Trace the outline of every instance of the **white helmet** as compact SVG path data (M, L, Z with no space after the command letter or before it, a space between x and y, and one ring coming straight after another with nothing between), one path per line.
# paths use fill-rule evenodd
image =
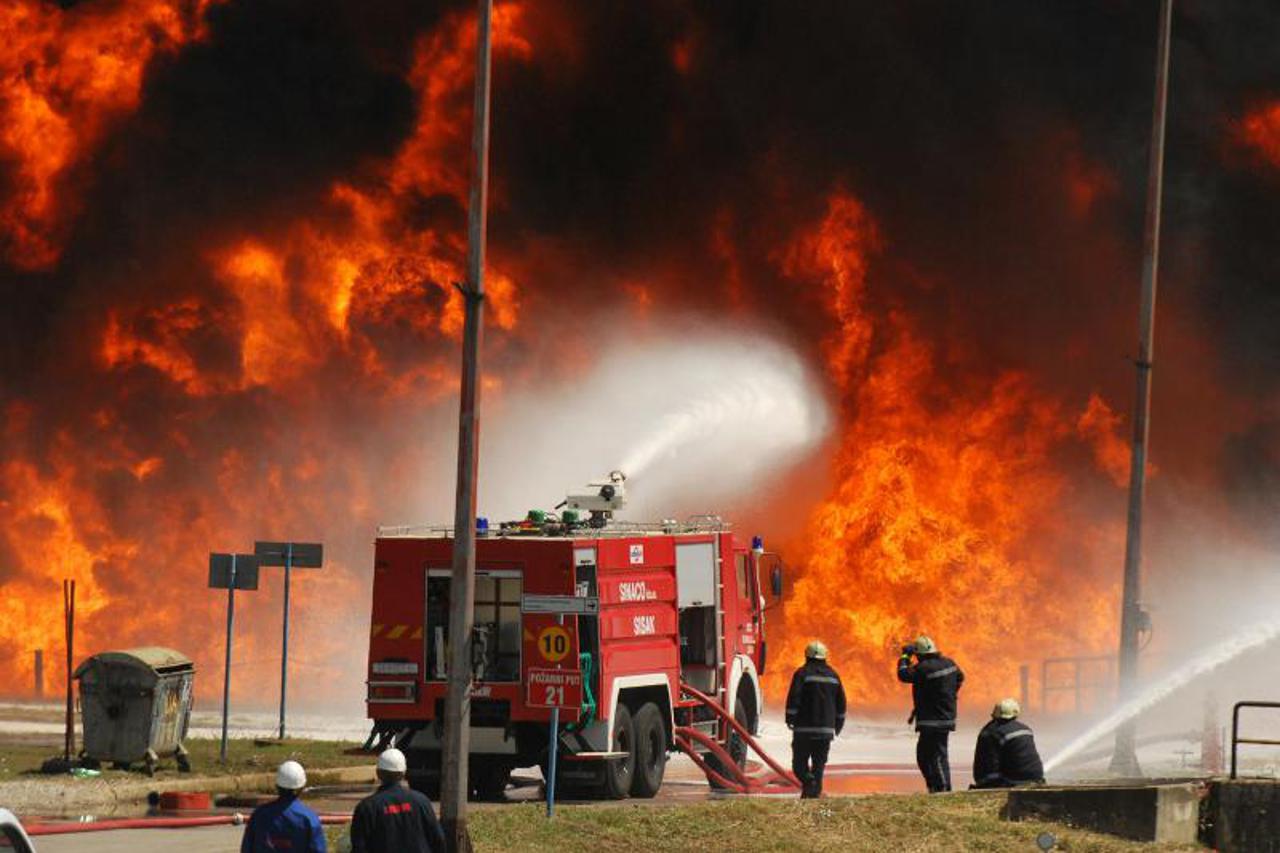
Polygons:
M279 765L276 777L276 786L281 789L293 791L298 791L306 787L306 776L304 768L298 761L288 760Z
M376 767L378 770L395 773L399 773L404 774L407 770L407 763L403 752L395 748L390 748L385 750L379 755Z

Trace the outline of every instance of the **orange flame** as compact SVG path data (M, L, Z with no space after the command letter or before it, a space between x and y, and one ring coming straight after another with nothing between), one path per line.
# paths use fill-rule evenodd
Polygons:
M1238 125L1239 139L1257 154L1260 158L1273 167L1280 168L1280 100L1275 100L1259 106L1245 115Z
M67 226L75 215L79 188L74 168L91 152L114 120L136 108L145 67L158 52L172 51L200 35L199 22L210 0L193 5L182 0L124 0L114 3L85 3L66 8L40 0L17 0L0 6L0 36L5 44L0 63L0 158L14 161L12 184L0 193L0 232L6 235L2 249L6 259L23 269L45 269L57 261Z
M421 470L416 451L363 447L348 454L334 452L365 440L347 426L357 405L372 422L397 423L408 394L418 405L456 389L456 357L439 343L461 336L465 241L454 221L410 227L410 212L425 198L441 199L465 212L472 78L476 29L473 16L448 16L419 43L410 79L419 100L418 123L394 155L334 182L323 205L267 232L223 236L193 261L205 291L176 287L170 296L106 310L95 335L92 366L114 389L89 422L45 444L34 408L15 404L6 413L6 453L0 461L0 551L14 573L0 605L0 681L22 692L31 681L31 650L62 648L61 578L77 578L78 655L135 642L168 642L193 655L201 666L221 661L221 597L202 590L208 551L247 547L255 536L316 535L336 516L358 541L332 551L321 581L298 576L293 583L322 585L328 601L352 603L316 618L294 611L300 638L296 666L313 675L351 665L362 653L350 642L368 598L366 566L343 560L344 553L361 557L381 491L406 484L375 482L367 454L392 457L385 471ZM22 56L46 56L25 76L14 72L18 90L59 113L49 120L64 142L50 147L48 131L23 124L0 141L19 156L19 192L0 198L0 226L20 264L33 267L56 263L60 230L74 214L73 199L61 196L63 179L101 136L110 120L135 107L147 58L199 34L177 12L182 2L83 4L67 11L28 0L0 14L0 30L23 29ZM249 672L234 691L260 699L278 661L278 607L277 586L266 573L260 591L238 600L237 662ZM521 292L512 275L492 268L486 272L488 326L503 334L517 328ZM504 2L494 12L495 55L519 61L533 50L520 33L523 6ZM175 399L167 421L138 423L137 389ZM338 417L322 405L327 377L340 377L359 392ZM236 411L255 413L255 443L247 447L211 425L237 421ZM201 696L215 692L217 676L196 679ZM328 695L332 686L312 678L309 685ZM485 376L486 391L499 388L497 377ZM19 109L8 95L0 110ZM88 382L83 399L97 398Z
M1091 570L1115 543L1105 537L1095 542L1072 528L1061 507L1071 485L1055 464L1053 452L1074 437L1073 420L1062 405L1044 395L1026 375L1009 371L976 386L954 389L938 371L933 352L901 312L877 322L864 307L870 261L881 243L876 226L858 200L841 190L832 195L823 222L799 234L783 257L783 270L794 279L822 287L835 328L825 344L828 365L843 393L844 421L832 472L836 485L810 517L798 579L785 606L778 661L797 661L810 638L826 640L855 703L882 705L905 701L892 674L897 647L925 630L966 669L982 672L967 693L983 701L1016 692L1018 663L1029 658L1102 649L1114 633L1116 589ZM776 697L789 676L783 665L766 676L770 692ZM1069 554L1074 563L1070 587L1059 569ZM1095 430L1111 428L1090 405ZM1034 637L1034 652L1020 644Z

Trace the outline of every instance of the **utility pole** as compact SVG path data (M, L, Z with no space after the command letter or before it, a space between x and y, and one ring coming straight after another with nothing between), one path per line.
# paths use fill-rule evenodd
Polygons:
M448 689L446 700L441 776L441 818L449 850L453 853L468 853L471 849L466 813L469 784L469 720L472 673L472 634L474 615L476 497L479 426L479 366L483 313L487 210L490 82L490 27L492 0L478 0L471 181L469 205L467 280L462 289L465 305L460 401L459 436L449 634Z
M1136 688L1138 669L1139 637L1148 619L1141 606L1141 557L1142 515L1146 484L1147 451L1149 428L1155 309L1158 275L1163 169L1172 10L1173 0L1161 0L1150 157L1144 229L1144 248L1139 326L1136 399L1134 411L1118 672L1120 701L1132 696ZM1115 746L1110 766L1111 773L1134 777L1141 774L1135 751L1136 721L1128 721L1117 728Z

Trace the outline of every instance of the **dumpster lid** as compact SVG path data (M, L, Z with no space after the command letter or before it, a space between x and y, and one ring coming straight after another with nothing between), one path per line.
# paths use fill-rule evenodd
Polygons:
M157 672L166 672L194 666L192 660L180 652L170 648L153 646L130 649L101 652L85 660L75 671L75 677L79 678L90 663L94 662L141 665Z

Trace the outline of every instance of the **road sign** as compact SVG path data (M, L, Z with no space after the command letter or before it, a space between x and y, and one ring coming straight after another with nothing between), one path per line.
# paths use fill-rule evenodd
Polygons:
M262 566L283 566L287 564L294 568L320 568L323 562L323 545L319 543L277 542L257 541L254 547L254 552Z
M542 658L551 663L557 663L568 655L572 644L567 630L562 625L554 625L542 629L538 636L536 646Z
M244 554L210 553L209 587L228 590L226 641L220 756L221 761L225 766L227 759L227 752L230 682L232 658L232 642L234 627L235 590L257 590L259 563L257 556Z
M259 562L257 556L237 553L234 557L234 588L244 590L256 590L258 586ZM225 553L211 553L209 564L209 588L226 589L231 588L233 554Z
M533 707L563 709L576 712L581 708L583 697L583 675L581 670L566 670L535 668L529 668L528 673L526 706Z
M292 568L321 568L323 561L323 545L318 543L256 541L255 546L255 555L263 566L284 566L281 679L281 691L279 721L279 738L284 741L286 734L286 708L290 599L290 576Z
M591 615L599 614L599 597L557 595L525 594L521 600L521 612L527 614Z

